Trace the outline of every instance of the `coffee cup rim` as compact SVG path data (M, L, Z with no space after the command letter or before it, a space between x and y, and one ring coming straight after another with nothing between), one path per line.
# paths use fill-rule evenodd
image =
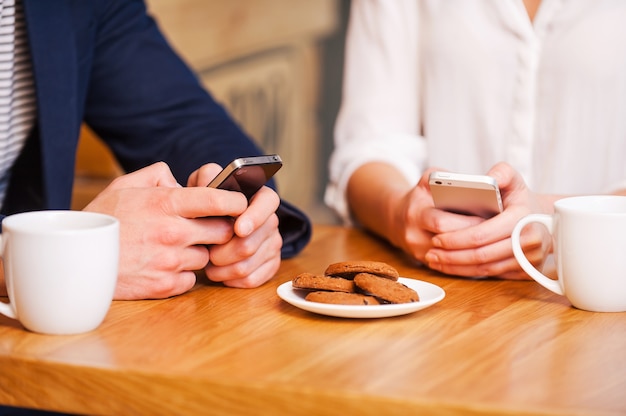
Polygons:
M616 195L586 195L584 196L567 197L556 201L554 204L556 210L584 211L589 212L596 212L597 208L607 207L603 204L609 203L613 204L617 203L621 205L613 205L608 207L616 210L600 211L604 214L626 215L626 196Z
M87 211L65 210L41 210L39 211L30 211L12 214L4 218L1 224L2 230L10 229L12 230L26 233L31 232L36 234L44 232L62 233L67 232L78 232L119 226L119 221L116 217L102 213ZM57 217L87 218L91 218L99 220L88 226L64 229L60 229L44 231L33 227L32 220L35 217L43 217L50 218Z

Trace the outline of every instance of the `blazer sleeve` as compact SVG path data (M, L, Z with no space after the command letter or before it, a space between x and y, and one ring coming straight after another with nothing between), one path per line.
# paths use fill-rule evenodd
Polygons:
M154 21L147 13L145 5L141 0L102 1L95 11L93 33L95 47L92 52L90 75L86 93L85 121L110 147L125 171L133 171L158 161L166 161L179 182L186 183L189 174L202 165L212 161L224 166L237 157L259 155L263 153L227 113L202 86L193 72L172 49ZM283 200L277 212L280 220L280 231L284 242L282 254L285 259L301 252L311 238L311 221L303 211ZM276 189L274 181L270 181L269 186Z

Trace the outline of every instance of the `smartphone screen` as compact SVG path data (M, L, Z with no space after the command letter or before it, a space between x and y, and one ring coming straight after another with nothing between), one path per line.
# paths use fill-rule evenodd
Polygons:
M208 186L221 189L242 192L249 201L257 191L268 182L271 177L282 167L282 161L279 155L266 155L262 156L247 157L236 159L223 169Z

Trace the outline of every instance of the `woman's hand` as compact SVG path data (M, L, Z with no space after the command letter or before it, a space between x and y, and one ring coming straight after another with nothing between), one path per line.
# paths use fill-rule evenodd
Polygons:
M498 163L487 173L496 179L500 187L503 203L504 211L498 215L487 220L472 217L476 223L449 230L441 228L441 232L435 232L432 238L432 248L425 255L426 264L431 268L448 274L473 277L496 276L509 279L529 279L518 263L512 253L510 235L515 225L521 218L531 213L552 213L552 204L556 197L552 196L542 196L534 193L527 187L520 174L506 163ZM535 224L524 229L521 236L522 247L528 258L536 267L540 267L551 247L551 237L542 226ZM456 218L465 216L440 212L436 217L438 223L452 223Z

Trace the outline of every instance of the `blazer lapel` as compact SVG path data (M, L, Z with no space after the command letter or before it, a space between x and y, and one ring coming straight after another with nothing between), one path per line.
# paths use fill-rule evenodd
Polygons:
M80 128L79 112L77 106L77 61L70 6L66 0L23 0L36 90L42 161L43 184L47 208L52 209L70 208L76 149Z

